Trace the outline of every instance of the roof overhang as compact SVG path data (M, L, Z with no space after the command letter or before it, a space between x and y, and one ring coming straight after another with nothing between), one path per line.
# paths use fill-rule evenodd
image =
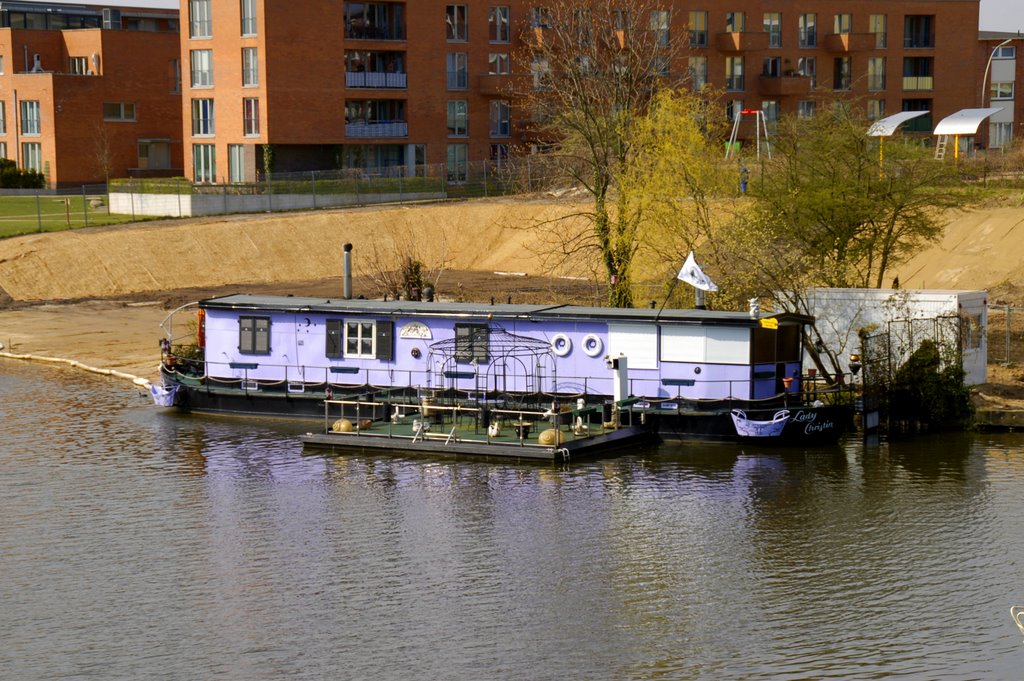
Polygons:
M912 111L902 112L877 120L868 130L867 135L874 137L887 137L893 135L899 126L909 120L930 113L926 110L924 111Z
M1003 110L1003 107L990 107L987 108L963 109L941 120L937 125L933 134L937 136L944 135L959 135L968 136L977 134L978 128L985 119L994 114Z

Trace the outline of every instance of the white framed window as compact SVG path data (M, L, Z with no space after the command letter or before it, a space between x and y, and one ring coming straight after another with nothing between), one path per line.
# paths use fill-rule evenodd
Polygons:
M20 131L22 135L41 135L40 101L34 100L24 100L20 103L21 111L21 124Z
M731 33L745 32L745 12L726 12L726 32Z
M886 57L868 57L868 91L881 91L886 89Z
M766 122L774 123L779 120L779 111L780 113L779 102L776 100L764 100L762 103L762 111Z
M343 325L344 339L344 356L348 358L376 358L376 326L374 321L352 320L345 320Z
M993 81L990 85L990 100L1010 100L1014 99L1014 81Z
M489 53L489 75L507 75L510 71L509 53Z
M801 118L809 118L815 116L816 104L814 100L798 100L797 115Z
M467 5L446 5L446 37L448 41L466 41L468 36L467 27Z
M242 83L243 87L253 87L259 85L258 56L258 49L255 47L246 47L242 49Z
M447 53L447 88L450 90L464 90L468 88L468 54L459 52L461 53Z
M201 88L212 87L213 83L213 73L212 50L205 49L203 50L194 50L190 51L191 70L191 86L194 88Z
M103 102L103 118L107 121L136 121L136 108L134 102Z
M72 75L88 75L88 57L69 57L68 62L68 72Z
M769 35L769 47L777 48L782 46L782 38L781 13L775 12L764 13L763 20L764 29Z
M243 134L248 137L260 136L259 98L243 98Z
M228 144L229 164L229 182L234 183L241 183L246 182L246 177L245 173L246 165L245 145L233 144Z
M703 56L690 56L688 59L688 70L693 90L698 91L702 89L707 83L707 57Z
M707 11L689 11L689 45L692 47L707 47L708 43L708 15Z
M990 148L1004 148L1010 146L1012 140L1013 122L991 122L989 125L989 141L988 143Z
M241 0L241 32L243 36L255 36L257 33L256 6L256 0Z
M0 158L6 159L8 158L7 149L7 142L0 142Z
M476 360L485 364L489 357L489 338L490 332L488 324L456 323L455 328L455 354L457 361L466 363Z
M490 104L490 137L508 137L511 135L510 112L510 103L505 100L492 100Z
M212 36L212 21L211 8L212 0L189 0L189 32L190 38L208 38Z
M506 43L510 41L510 8L507 6L492 6L489 12L489 38L490 42Z
M3 55L0 55L0 75L2 75L5 73L4 60Z
M216 180L216 149L214 144L193 144L193 180L198 183L214 183Z
M874 14L869 16L869 32L875 35L875 49L885 49L887 46L887 16L883 14Z
M215 134L214 103L214 99L192 99L192 136L211 136Z
M996 47L993 53L993 59L1015 59L1016 55L1016 50L1015 46L1006 45L1008 46ZM0 73L2 73L1 69Z
M25 170L31 170L42 173L41 143L22 143L22 168Z
M6 119L6 102L1 100L0 101L0 134L6 134L7 130Z
M666 10L654 10L650 12L649 21L649 27L652 32L656 46L668 48L670 40L670 12Z
M468 144L449 144L447 147L447 162L446 166L448 183L456 184L466 182L468 178Z
M815 47L817 43L816 18L816 14L810 13L808 14L801 14L798 19L798 43L801 48Z
M468 135L468 102L465 100L449 100L447 104L447 124L449 137L464 137Z
M885 116L885 100L881 99L872 99L867 101L867 116L869 120L879 120Z
M800 57L798 60L798 74L802 76L809 77L811 81L811 88L814 89L817 85L816 77L817 73L816 66L816 57Z
M833 34L847 34L852 32L852 14L846 13L841 14L835 14L834 19Z

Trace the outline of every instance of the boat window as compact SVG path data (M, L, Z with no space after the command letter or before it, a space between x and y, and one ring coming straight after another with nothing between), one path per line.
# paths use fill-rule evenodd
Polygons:
M325 355L330 358L369 358L381 360L392 360L394 353L394 323L390 321L328 319L326 323L326 333Z
M479 362L485 362L488 358L489 334L489 327L485 324L455 324L456 358L458 362L470 362L475 359Z
M340 358L344 356L343 349L343 320L337 319L328 319L326 322L326 341L325 356L331 358Z
M346 320L344 326L344 357L365 358L375 358L375 322L359 320Z
M270 340L270 333L271 321L269 317L239 316L239 352L243 354L260 354L267 355L271 353Z

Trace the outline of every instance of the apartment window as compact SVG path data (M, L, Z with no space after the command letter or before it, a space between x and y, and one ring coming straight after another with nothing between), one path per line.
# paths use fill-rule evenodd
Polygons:
M448 41L467 41L467 5L446 5L446 36Z
M492 100L490 104L490 137L509 137L511 133L510 116L510 105L508 101L502 100Z
M764 13L764 29L769 35L769 47L774 48L782 47L781 13Z
M242 183L246 181L245 168L246 164L245 159L245 146L238 144L228 144L229 164L229 182L234 183Z
M40 102L36 100L24 100L20 103L21 113L21 126L20 130L23 135L41 135Z
M194 50L190 51L191 70L191 87L196 88L213 87L213 73L212 50L207 49L205 50Z
M31 170L42 173L41 143L22 143L22 168L25 170Z
M849 90L851 87L852 61L850 57L838 57L834 59L833 78L833 90Z
M468 104L466 100L448 100L447 107L448 135L451 137L463 137L468 135Z
M507 166L509 158L509 144L498 143L498 144L489 144L489 159L494 167L499 170Z
M489 38L491 42L496 42L505 43L510 41L510 8L507 6L495 6L490 8L489 15Z
M259 82L258 65L258 49L254 47L242 48L242 83L243 87L249 87L258 86Z
M707 47L708 43L708 13L705 11L689 11L689 43L691 47Z
M216 160L215 145L211 144L193 144L193 178L196 183L214 183L216 180Z
M868 91L881 91L886 89L886 57L868 57Z
M779 119L779 113L780 111L779 102L774 100L766 100L762 102L762 111L766 122L777 122Z
M726 32L732 33L743 32L745 29L745 12L728 12L726 15Z
M468 88L468 58L466 53L447 53L447 86L449 90L464 90Z
M886 15L880 15L874 14L869 16L869 32L875 35L875 49L885 49L887 46L887 19Z
M479 363L488 361L489 339L489 327L485 324L455 324L455 355L458 362L470 362L476 359Z
M211 8L212 0L189 0L189 32L190 38L208 38L212 36L212 23Z
M707 57L701 56L690 56L688 62L688 68L693 90L699 90L707 84Z
M271 317L240 316L238 321L239 335L239 344L238 349L241 354L248 354L269 355L271 351L270 339L271 327Z
M776 78L782 76L781 61L781 57L769 57L763 59L762 66L762 76Z
M816 108L816 104L814 100L798 100L797 115L801 118L809 118L814 116Z
M903 131L918 132L932 132L932 113L926 113L904 123L902 127ZM932 99L902 99L902 111L929 112L933 110Z
M550 11L547 7L533 7L531 11L531 27L538 28L550 28L551 24Z
M130 102L105 102L103 105L103 119L106 121L136 121L136 108L134 103Z
M869 120L879 120L885 116L885 101L881 99L873 99L867 101L867 116Z
M214 99L192 99L192 136L211 136L215 134L214 115Z
M533 80L533 90L545 90L548 85L550 70L548 62L545 58L538 56L534 56L531 63L531 72Z
M728 120L732 121L739 117L744 108L743 104L743 100L730 100L726 102L726 116Z
M258 137L260 134L259 98L243 98L243 132L246 137Z
M1012 122L993 122L989 124L989 141L988 143L990 148L1003 148L1011 145L1013 124Z
M994 49L992 56L994 60L1003 59L1015 59L1016 54L1016 50L1015 46L1002 46ZM0 60L0 74L2 74L2 60Z
M7 149L7 142L0 142L0 158L6 159L8 158Z
M816 78L817 74L815 57L800 57L797 62L798 66L797 70L799 75L809 77L811 81L811 88L813 89L817 87L817 82Z
M1 54L0 57L0 75L2 75L5 73L4 60L3 56Z
M489 74L494 75L506 75L510 73L509 66L510 62L508 53L489 53Z
M933 63L934 61L932 57L905 57L903 61L903 90L929 90L933 89Z
M1014 82L1012 81L1005 82L993 81L990 85L990 100L1010 100L1014 99Z
M932 48L935 46L934 35L934 16L928 15L908 15L904 17L904 48Z
M798 21L799 37L799 47L804 48L815 47L817 43L816 14L801 14Z
M241 32L243 36L253 36L257 34L256 9L256 0L241 0Z
M663 10L655 10L650 12L649 27L653 34L655 45L662 47L668 47L670 40L670 12Z
M741 91L745 89L744 78L744 66L743 57L739 56L726 57L726 89L730 91Z
M578 9L573 11L572 29L575 34L576 43L581 47L589 47L593 41L593 28L590 11L585 9Z
M463 183L467 181L468 175L468 145L464 144L449 144L447 147L447 162L446 166L448 183Z
M834 19L833 34L847 34L852 32L852 14L835 14Z
M1 100L0 101L0 134L7 134L6 117L6 102Z
M180 93L181 89L181 68L180 59L175 58L168 61L168 71L170 87L170 92L174 94Z
M88 57L69 57L68 72L72 75L88 75Z

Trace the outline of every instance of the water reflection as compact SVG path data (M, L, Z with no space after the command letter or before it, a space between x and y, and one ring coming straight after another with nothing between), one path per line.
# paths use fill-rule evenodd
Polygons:
M1012 678L1024 652L1007 614L1010 603L1024 602L1021 485L1024 480L1024 436L967 434L864 447L856 439L839 447L793 451L751 447L675 445L639 450L621 457L562 466L361 455L329 457L303 453L293 434L306 428L284 423L186 417L157 413L135 392L109 381L58 370L0 362L1 478L0 597L5 614L0 629L8 654L0 657L10 678L281 678L580 678L597 679L915 676L925 678Z

